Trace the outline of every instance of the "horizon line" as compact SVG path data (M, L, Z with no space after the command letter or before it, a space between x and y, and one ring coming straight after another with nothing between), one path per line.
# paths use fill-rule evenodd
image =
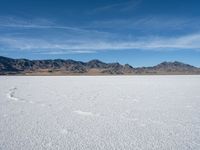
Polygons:
M91 61L95 61L93 60L99 61L103 63L111 64L114 63L120 63L118 64L125 66L123 65L128 65L134 68L142 68L153 67L166 62L167 63L177 63L175 62L181 63L183 64L192 66L200 69L200 67L196 66L197 65L192 65L189 63L181 61L174 60L172 61L167 61L165 60L161 61L158 63L154 65L147 66L133 67L133 65L128 64L130 63L124 63L126 64L121 63L118 61L109 62L100 60L101 59L93 58L95 59L91 59L88 61L77 60L68 58L68 59L61 58L47 59L43 58L45 59L31 59L22 57L18 58L9 57L0 55L0 57L2 57L10 59L18 60L22 59L32 61L45 61L49 60L53 61L58 60L63 60L65 61L70 60L78 62L87 63Z

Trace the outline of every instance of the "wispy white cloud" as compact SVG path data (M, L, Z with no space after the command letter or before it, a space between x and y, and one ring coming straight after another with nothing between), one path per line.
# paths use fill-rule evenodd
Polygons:
M92 14L101 13L99 12L103 13L102 12L112 11L113 13L113 10L120 11L127 11L135 9L140 3L143 0L130 0L122 2L121 2L109 4L104 6L98 7L92 10L91 9L89 13Z
M87 54L96 53L96 51L92 50L68 50L64 49L66 50L62 50L58 49L60 50L48 51L36 52L34 53L38 53L46 55L56 55L71 54Z
M0 27L9 28L13 28L30 29L60 29L67 30L80 33L86 33L103 34L109 34L109 33L102 31L88 29L80 28L82 27L77 27L62 25L57 24L56 22L48 19L42 18L26 19L13 17L11 16L0 16Z
M113 41L97 40L93 39L85 41L78 41L74 42L70 41L53 41L55 42L38 39L34 39L12 38L0 38L0 45L11 49L15 49L19 50L36 52L41 53L57 54L60 53L91 53L104 50L104 51L109 50L125 50L130 49L128 50L133 50L137 49L138 50L163 51L182 49L189 49L193 50L200 49L200 34L195 34L191 35L187 35L179 37L149 37L141 38L136 40L124 41Z
M200 49L200 33L175 36L174 35L163 37L165 36L136 36L128 38L123 33L117 34L113 34L96 30L84 29L76 27L61 26L53 22L46 19L37 19L29 21L23 19L19 19L6 17L4 18L0 17L0 27L27 28L31 28L48 29L48 28L69 30L70 32L65 31L56 33L53 29L53 33L45 32L41 33L49 33L44 37L39 31L39 34L32 36L32 32L27 34L21 35L20 33L15 35L9 34L1 34L0 39L0 47L7 49L12 49L24 51L29 51L38 53L49 54L55 54L78 53L93 53L98 51L117 50L135 49L146 50L158 50L165 51L175 49ZM125 24L130 24L134 27L145 26L159 26L159 24L166 24L166 28L170 26L183 26L179 24L186 24L191 21L175 20L169 23L161 19L157 22L155 18L144 18L132 23L128 20L116 20L115 25L123 28L122 24L127 25ZM109 22L104 22L106 27L107 26L114 23L111 21ZM103 27L103 21L98 25Z
M181 30L185 29L200 30L200 23L199 18L186 18L182 17L156 16L146 16L144 17L134 18L122 19L102 20L96 20L87 25L89 26L87 27L94 28L101 28L115 30L131 29L140 30L147 31L145 30L154 31L165 30L165 32L167 32L171 30Z

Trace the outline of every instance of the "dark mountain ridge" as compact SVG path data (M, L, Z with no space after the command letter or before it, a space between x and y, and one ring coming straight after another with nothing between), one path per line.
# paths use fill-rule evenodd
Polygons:
M61 59L49 60L38 60L18 59L14 59L0 56L0 75L123 75L146 74L200 74L200 69L196 67L176 61L174 62L163 62L155 66L151 67L141 67L135 68L128 64L122 65L116 62L117 63L106 63L96 59L86 62L77 61L69 59L65 60Z

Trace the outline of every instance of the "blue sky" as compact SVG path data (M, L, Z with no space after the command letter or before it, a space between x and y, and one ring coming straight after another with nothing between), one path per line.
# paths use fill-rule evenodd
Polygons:
M54 59L56 58L71 59L86 61L93 59L99 59L108 62L119 62L123 64L128 63L134 66L151 66L159 63L163 61L180 61L200 67L200 2L197 0L123 0L1 0L0 11L0 55L16 58L43 59Z

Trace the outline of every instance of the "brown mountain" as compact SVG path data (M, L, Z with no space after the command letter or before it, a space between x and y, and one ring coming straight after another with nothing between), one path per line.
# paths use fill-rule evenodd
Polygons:
M92 60L88 62L84 62L71 60L70 59L66 60L59 59L51 60L39 60L17 59L13 59L5 57L0 56L0 75L119 75L150 74L200 74L200 69L196 67L190 65L175 61L176 62L164 62L155 66L151 67L146 67L134 68L128 64L122 65L118 63L107 63L97 60Z

